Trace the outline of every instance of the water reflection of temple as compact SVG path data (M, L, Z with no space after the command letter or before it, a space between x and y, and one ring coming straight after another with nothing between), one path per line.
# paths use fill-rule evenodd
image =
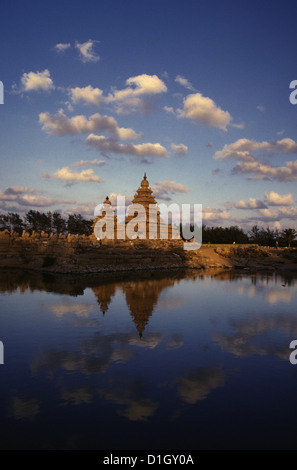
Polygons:
M131 283L129 288L125 290L126 301L137 330L141 338L146 326L158 302L159 297L162 291L167 287L171 287L174 285L175 281L171 279L165 279L161 281L159 280L143 281Z
M115 294L116 290L116 285L114 284L102 284L104 285L100 285L97 287L93 287L92 289L94 293L97 298L97 301L100 308L100 310L103 314L104 315L108 309L109 305L111 302L112 298Z
M20 291L20 293L39 291L51 292L75 297L84 295L85 289L91 288L95 295L101 312L105 314L109 309L114 296L119 289L125 296L126 303L133 321L140 336L142 335L157 305L162 291L168 287L172 287L181 279L206 280L213 277L218 281L228 281L238 283L241 289L247 289L252 286L266 287L265 294L263 301L271 303L289 301L290 292L284 291L284 287L277 285L280 280L283 286L294 286L296 282L296 273L287 273L268 275L263 273L247 277L245 275L219 269L208 273L203 270L196 272L192 270L186 272L182 270L166 272L159 271L147 272L107 273L95 275L77 276L64 276L45 273L16 270L2 270L0 274L0 293ZM245 284L240 283L244 279L248 280ZM79 304L83 304L80 299Z
M102 313L105 314L112 299L115 294L117 288L121 289L125 296L126 302L132 318L140 337L142 337L144 331L154 310L158 303L159 296L164 289L168 287L173 287L176 280L174 279L148 280L126 283L109 284L91 288L97 298L98 304Z

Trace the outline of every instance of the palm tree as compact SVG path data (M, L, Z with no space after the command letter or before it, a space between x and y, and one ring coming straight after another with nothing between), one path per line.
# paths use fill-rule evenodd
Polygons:
M291 247L291 243L297 236L297 231L293 228L287 228L282 231L282 238L285 244L288 245L289 249Z

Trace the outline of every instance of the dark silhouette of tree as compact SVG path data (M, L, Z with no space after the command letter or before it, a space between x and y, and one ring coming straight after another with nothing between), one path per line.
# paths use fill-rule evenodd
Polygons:
M260 244L260 230L258 226L256 224L255 227L254 225L249 233L249 238L252 243Z
M73 214L68 216L68 219L63 218L59 212L51 212L43 213L36 210L29 210L23 218L19 214L15 213L0 214L0 230L4 230L15 231L21 235L24 229L30 233L34 231L40 233L43 231L47 233L63 234L72 233L70 234L91 235L92 233L92 228L93 220L86 220L79 214Z
M29 232L35 231L38 232L45 231L46 233L50 233L51 231L52 219L52 214L53 213L49 212L46 214L35 210L31 210L25 215L26 227Z
M279 230L271 230L268 226L266 229L262 228L260 228L256 225L252 227L252 228L248 235L249 235L249 239L251 243L255 243L261 246L268 246L272 247L277 245L277 244L280 240L280 235L278 231Z
M9 226L8 225L8 220L7 215L3 214L2 214L0 216L0 229L3 230L10 230Z
M202 226L202 239L203 243L211 243L226 244L235 243L240 244L244 244L249 242L247 235L238 226L222 227L210 227Z
M74 234L86 235L90 235L92 232L91 226L93 222L85 219L79 214L73 214L68 216L67 227L69 233Z
M56 212L55 211L52 215L52 231L56 234L65 234L67 231L67 225L66 220L62 217L60 213Z
M0 229L2 230L6 229L10 231L14 231L18 233L19 234L21 234L25 227L25 224L21 217L17 213L13 213L9 212L8 214L2 215L0 217Z
M283 243L290 248L291 246L292 241L297 237L297 231L293 228L287 228L282 231L281 235Z
M233 243L242 244L249 243L248 236L238 226L222 227L206 227L204 224L202 227L202 243L224 244L228 244ZM184 228L187 227L192 232L194 237L194 225L187 224ZM185 231L180 223L180 231L181 237Z

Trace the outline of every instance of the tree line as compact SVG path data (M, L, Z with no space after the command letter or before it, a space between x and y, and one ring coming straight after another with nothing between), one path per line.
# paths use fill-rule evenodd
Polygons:
M31 234L34 231L38 233L42 231L48 233L61 234L68 234L91 235L93 220L88 220L84 218L79 214L72 214L65 218L59 212L48 212L44 213L36 210L31 210L22 217L19 214L10 212L6 214L0 214L0 230L5 230L14 231L21 235L24 230ZM262 246L297 246L297 231L293 228L287 228L281 231L268 228L261 228L256 225L247 233L237 226L223 227L210 227L202 225L202 239L203 243L224 244L246 244L253 243ZM180 225L180 232L182 237L183 230ZM192 232L194 228L192 224L190 228Z
M287 228L280 231L276 229L274 231L268 227L266 228L256 226L258 225L253 226L251 230L246 233L242 229L237 226L223 227L208 227L204 225L202 227L202 240L204 244L210 243L215 244L230 244L234 243L239 244L257 244L261 246L266 246L273 247L280 246L285 247L297 246L297 231L293 228ZM192 232L194 228L192 224L190 228ZM181 234L182 232L182 226L181 228Z
M51 212L43 213L36 210L30 210L23 218L19 214L10 212L9 213L0 215L0 230L5 230L14 231L21 235L24 230L31 234L34 231L38 233L44 232L50 234L50 233L59 234L65 234L72 233L70 234L91 235L93 220L86 220L79 214L72 214L65 218L58 212Z

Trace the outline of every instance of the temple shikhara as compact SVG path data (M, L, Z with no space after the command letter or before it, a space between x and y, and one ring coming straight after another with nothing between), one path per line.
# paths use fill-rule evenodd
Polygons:
M145 173L139 187L136 192L123 221L119 221L117 215L116 208L112 208L111 202L107 196L100 211L93 224L94 233L98 240L106 238L109 239L134 239L138 238L143 239L175 239L179 238L179 233L177 229L170 224L165 223L162 219L158 205Z

